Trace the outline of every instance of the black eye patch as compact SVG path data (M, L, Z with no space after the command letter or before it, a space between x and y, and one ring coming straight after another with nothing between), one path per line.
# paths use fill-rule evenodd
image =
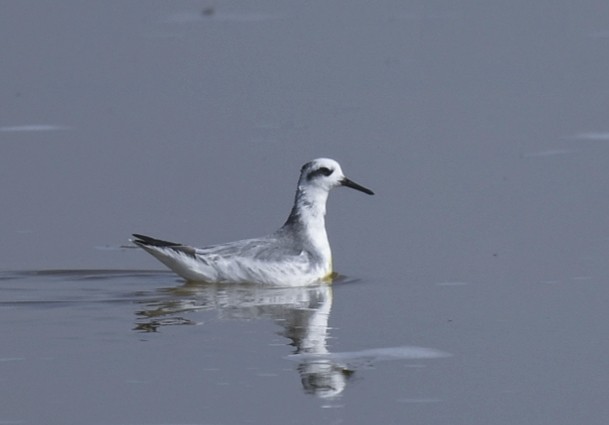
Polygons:
M320 167L320 168L311 172L307 175L307 180L310 180L320 175L326 176L330 176L334 171L333 169L330 169L326 167Z

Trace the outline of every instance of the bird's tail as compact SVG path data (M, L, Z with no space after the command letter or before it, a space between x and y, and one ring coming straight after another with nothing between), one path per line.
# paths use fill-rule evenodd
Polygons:
M168 247L178 247L183 244L163 240L157 239L147 236L139 234L132 234L136 238L131 240L134 243L140 246Z

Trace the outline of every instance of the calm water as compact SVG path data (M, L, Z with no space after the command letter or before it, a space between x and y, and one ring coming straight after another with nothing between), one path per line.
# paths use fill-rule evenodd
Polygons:
M314 2L293 5L275 1L215 3L183 1L23 1L1 2L0 160L0 424L543 424L606 424L609 413L609 171L609 3L601 1L509 2L440 1ZM328 225L335 267L344 276L331 287L285 290L187 285L140 250L123 248L132 232L200 245L262 235L276 229L288 216L300 165L320 155L339 159L347 176L377 192L373 198L342 189L330 194Z
M332 287L277 289L184 284L166 272L93 270L2 273L1 280L3 300L0 304L2 423L204 424L229 423L574 423L584 419L600 424L607 414L606 355L609 343L603 337L606 313L606 281L576 276L568 282L514 283L515 289L498 289L492 283L440 282L429 286L415 282L357 281L344 278ZM409 296L404 296L403 284L409 286Z

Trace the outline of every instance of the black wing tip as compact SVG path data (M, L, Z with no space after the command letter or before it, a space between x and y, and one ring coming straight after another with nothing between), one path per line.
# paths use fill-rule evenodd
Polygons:
M183 244L153 238L145 235L135 233L131 235L136 238L132 242L138 245L152 246L163 247L175 247L180 246Z

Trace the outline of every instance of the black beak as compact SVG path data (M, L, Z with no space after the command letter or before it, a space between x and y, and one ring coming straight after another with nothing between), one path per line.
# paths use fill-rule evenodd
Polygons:
M349 187L370 195L374 195L374 192L371 190L356 183L349 179L345 177L341 180L341 185Z

